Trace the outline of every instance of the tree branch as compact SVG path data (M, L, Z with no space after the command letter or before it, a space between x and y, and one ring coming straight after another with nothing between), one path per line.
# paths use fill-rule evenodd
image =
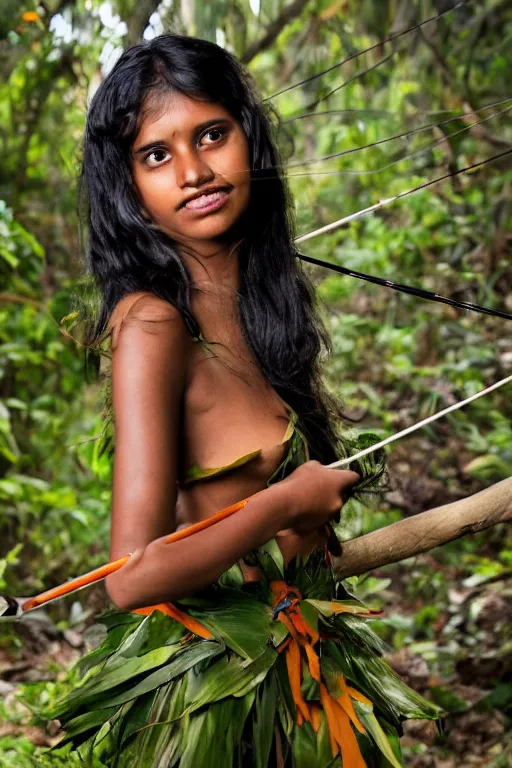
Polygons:
M372 569L400 561L435 548L465 535L475 533L500 523L512 522L512 476L470 497L426 511L415 516L397 522L383 528L360 537L342 542L342 556L333 558L333 564L339 577L343 578L364 573Z
M309 0L295 0L290 5L286 6L278 17L268 26L266 31L260 39L249 46L241 58L242 63L246 65L257 55L272 44L287 24L301 14Z
M124 20L127 25L127 33L123 42L125 49L141 42L142 36L151 16L159 7L161 0L140 0L135 3L132 11Z

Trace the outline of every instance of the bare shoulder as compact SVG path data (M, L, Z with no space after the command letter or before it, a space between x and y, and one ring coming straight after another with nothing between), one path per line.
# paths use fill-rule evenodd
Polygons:
M133 334L126 333L124 329L133 328L138 328L141 332L173 338L178 343L183 343L189 335L181 314L178 309L163 299L150 292L142 291L136 291L122 297L116 305L108 321L108 326L112 331L112 351L118 346L121 335L129 335L133 339Z

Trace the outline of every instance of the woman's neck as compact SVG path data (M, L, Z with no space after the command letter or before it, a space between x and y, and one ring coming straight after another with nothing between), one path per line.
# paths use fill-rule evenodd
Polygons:
M237 247L238 243L227 245L221 245L217 243L202 243L200 247L194 245L193 249L183 247L179 250L181 257L186 265L191 277L192 288L203 289L221 293L236 293L239 288L239 267Z

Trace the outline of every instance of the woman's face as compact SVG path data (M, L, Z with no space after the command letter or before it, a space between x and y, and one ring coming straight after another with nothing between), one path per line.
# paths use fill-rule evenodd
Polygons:
M249 148L246 137L240 125L220 104L197 101L177 93L167 96L163 107L157 114L145 116L132 147L132 165L133 177L141 199L143 210L158 227L178 243L193 245L199 241L222 241L246 209L250 198Z

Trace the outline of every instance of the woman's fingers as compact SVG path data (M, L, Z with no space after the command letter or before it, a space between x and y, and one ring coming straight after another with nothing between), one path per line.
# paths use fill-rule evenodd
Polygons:
M351 470L334 470L340 472L343 476L341 479L344 486L352 486L360 479L360 475L358 473Z

